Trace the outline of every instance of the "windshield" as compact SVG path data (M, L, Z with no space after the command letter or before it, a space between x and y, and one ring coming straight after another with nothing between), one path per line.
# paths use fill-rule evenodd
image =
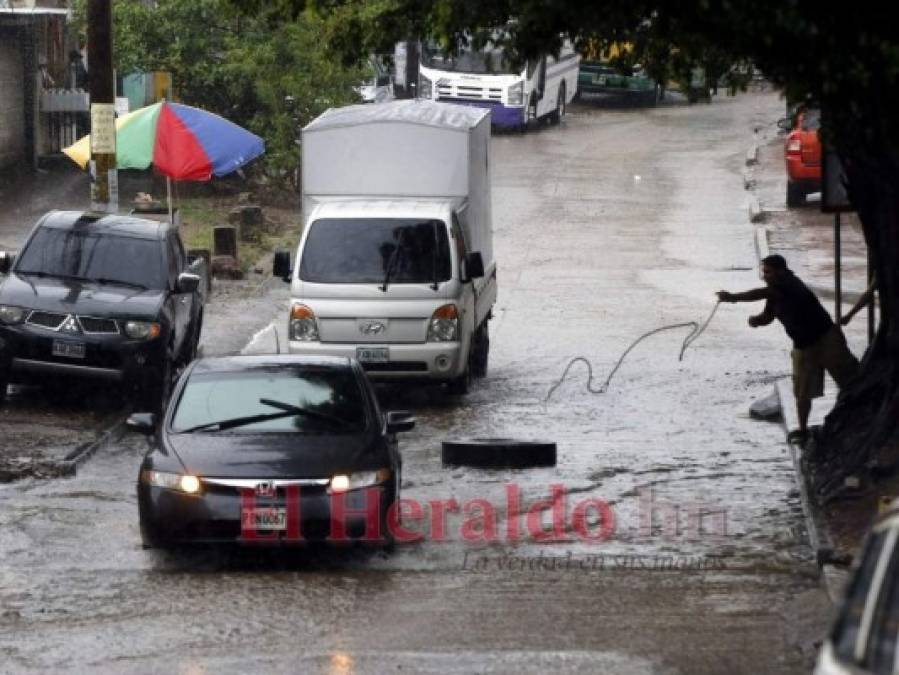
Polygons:
M438 220L400 219L321 219L313 222L305 244L300 267L300 279L307 282L326 283L383 283L388 275L390 284L443 282L451 279L451 267L448 237L445 223Z
M363 431L366 425L365 403L357 378L350 369L319 369L304 367L277 366L237 372L196 373L191 376L179 399L172 423L173 432L182 432L226 422L259 416L258 421L233 425L236 432L346 433Z
M504 50L493 46L489 43L482 50L474 50L469 47L460 47L456 55L445 54L438 45L432 43L422 45L421 63L427 67L445 71L476 74L521 74L521 69L513 68L512 64L506 59Z
M107 283L119 283L155 289L164 289L166 284L163 262L162 241L115 235L106 232L101 235L91 232L41 227L37 231L19 258L15 272L22 274L39 274L55 277L64 277L88 280L102 280Z

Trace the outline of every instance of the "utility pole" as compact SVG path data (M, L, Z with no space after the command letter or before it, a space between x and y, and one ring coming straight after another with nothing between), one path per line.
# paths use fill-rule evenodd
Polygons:
M88 52L88 69L91 127L91 210L115 214L118 209L118 179L116 167L115 99L115 87L112 60L112 0L88 0L87 26Z

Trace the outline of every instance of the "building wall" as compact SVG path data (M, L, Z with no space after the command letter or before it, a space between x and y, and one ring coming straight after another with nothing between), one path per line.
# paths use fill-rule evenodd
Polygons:
M0 169L5 169L25 161L26 147L25 120L24 106L25 102L24 65L18 32L0 27Z

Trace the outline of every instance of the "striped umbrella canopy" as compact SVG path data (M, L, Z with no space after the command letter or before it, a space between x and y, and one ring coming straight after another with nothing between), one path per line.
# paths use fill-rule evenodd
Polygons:
M118 169L146 169L152 165L165 176L177 180L204 181L233 172L264 153L264 141L260 137L217 115L186 105L163 101L126 114L116 119L116 155ZM90 136L86 136L62 151L84 169L90 161Z

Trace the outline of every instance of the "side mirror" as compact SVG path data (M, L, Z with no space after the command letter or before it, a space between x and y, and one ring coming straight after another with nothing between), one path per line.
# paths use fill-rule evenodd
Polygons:
M792 119L789 117L778 119L777 126L781 131L790 131L792 128Z
M126 419L126 428L130 431L146 435L150 435L154 432L156 425L156 416L152 413L134 413Z
M179 274L177 279L176 288L177 292L182 293L194 293L199 289L201 278L199 275L187 272Z
M0 252L0 274L8 274L11 269L16 257L13 253L8 252Z
M396 433L410 431L415 427L416 421L415 417L409 411L392 411L387 413L387 417L386 428L388 433Z
M467 282L477 278L482 278L485 274L482 256L480 252L472 252L465 256L464 263L465 268L464 271L463 281Z
M290 282L291 273L292 273L290 257L290 251L279 250L274 253L273 266L273 275L281 279L286 282Z

